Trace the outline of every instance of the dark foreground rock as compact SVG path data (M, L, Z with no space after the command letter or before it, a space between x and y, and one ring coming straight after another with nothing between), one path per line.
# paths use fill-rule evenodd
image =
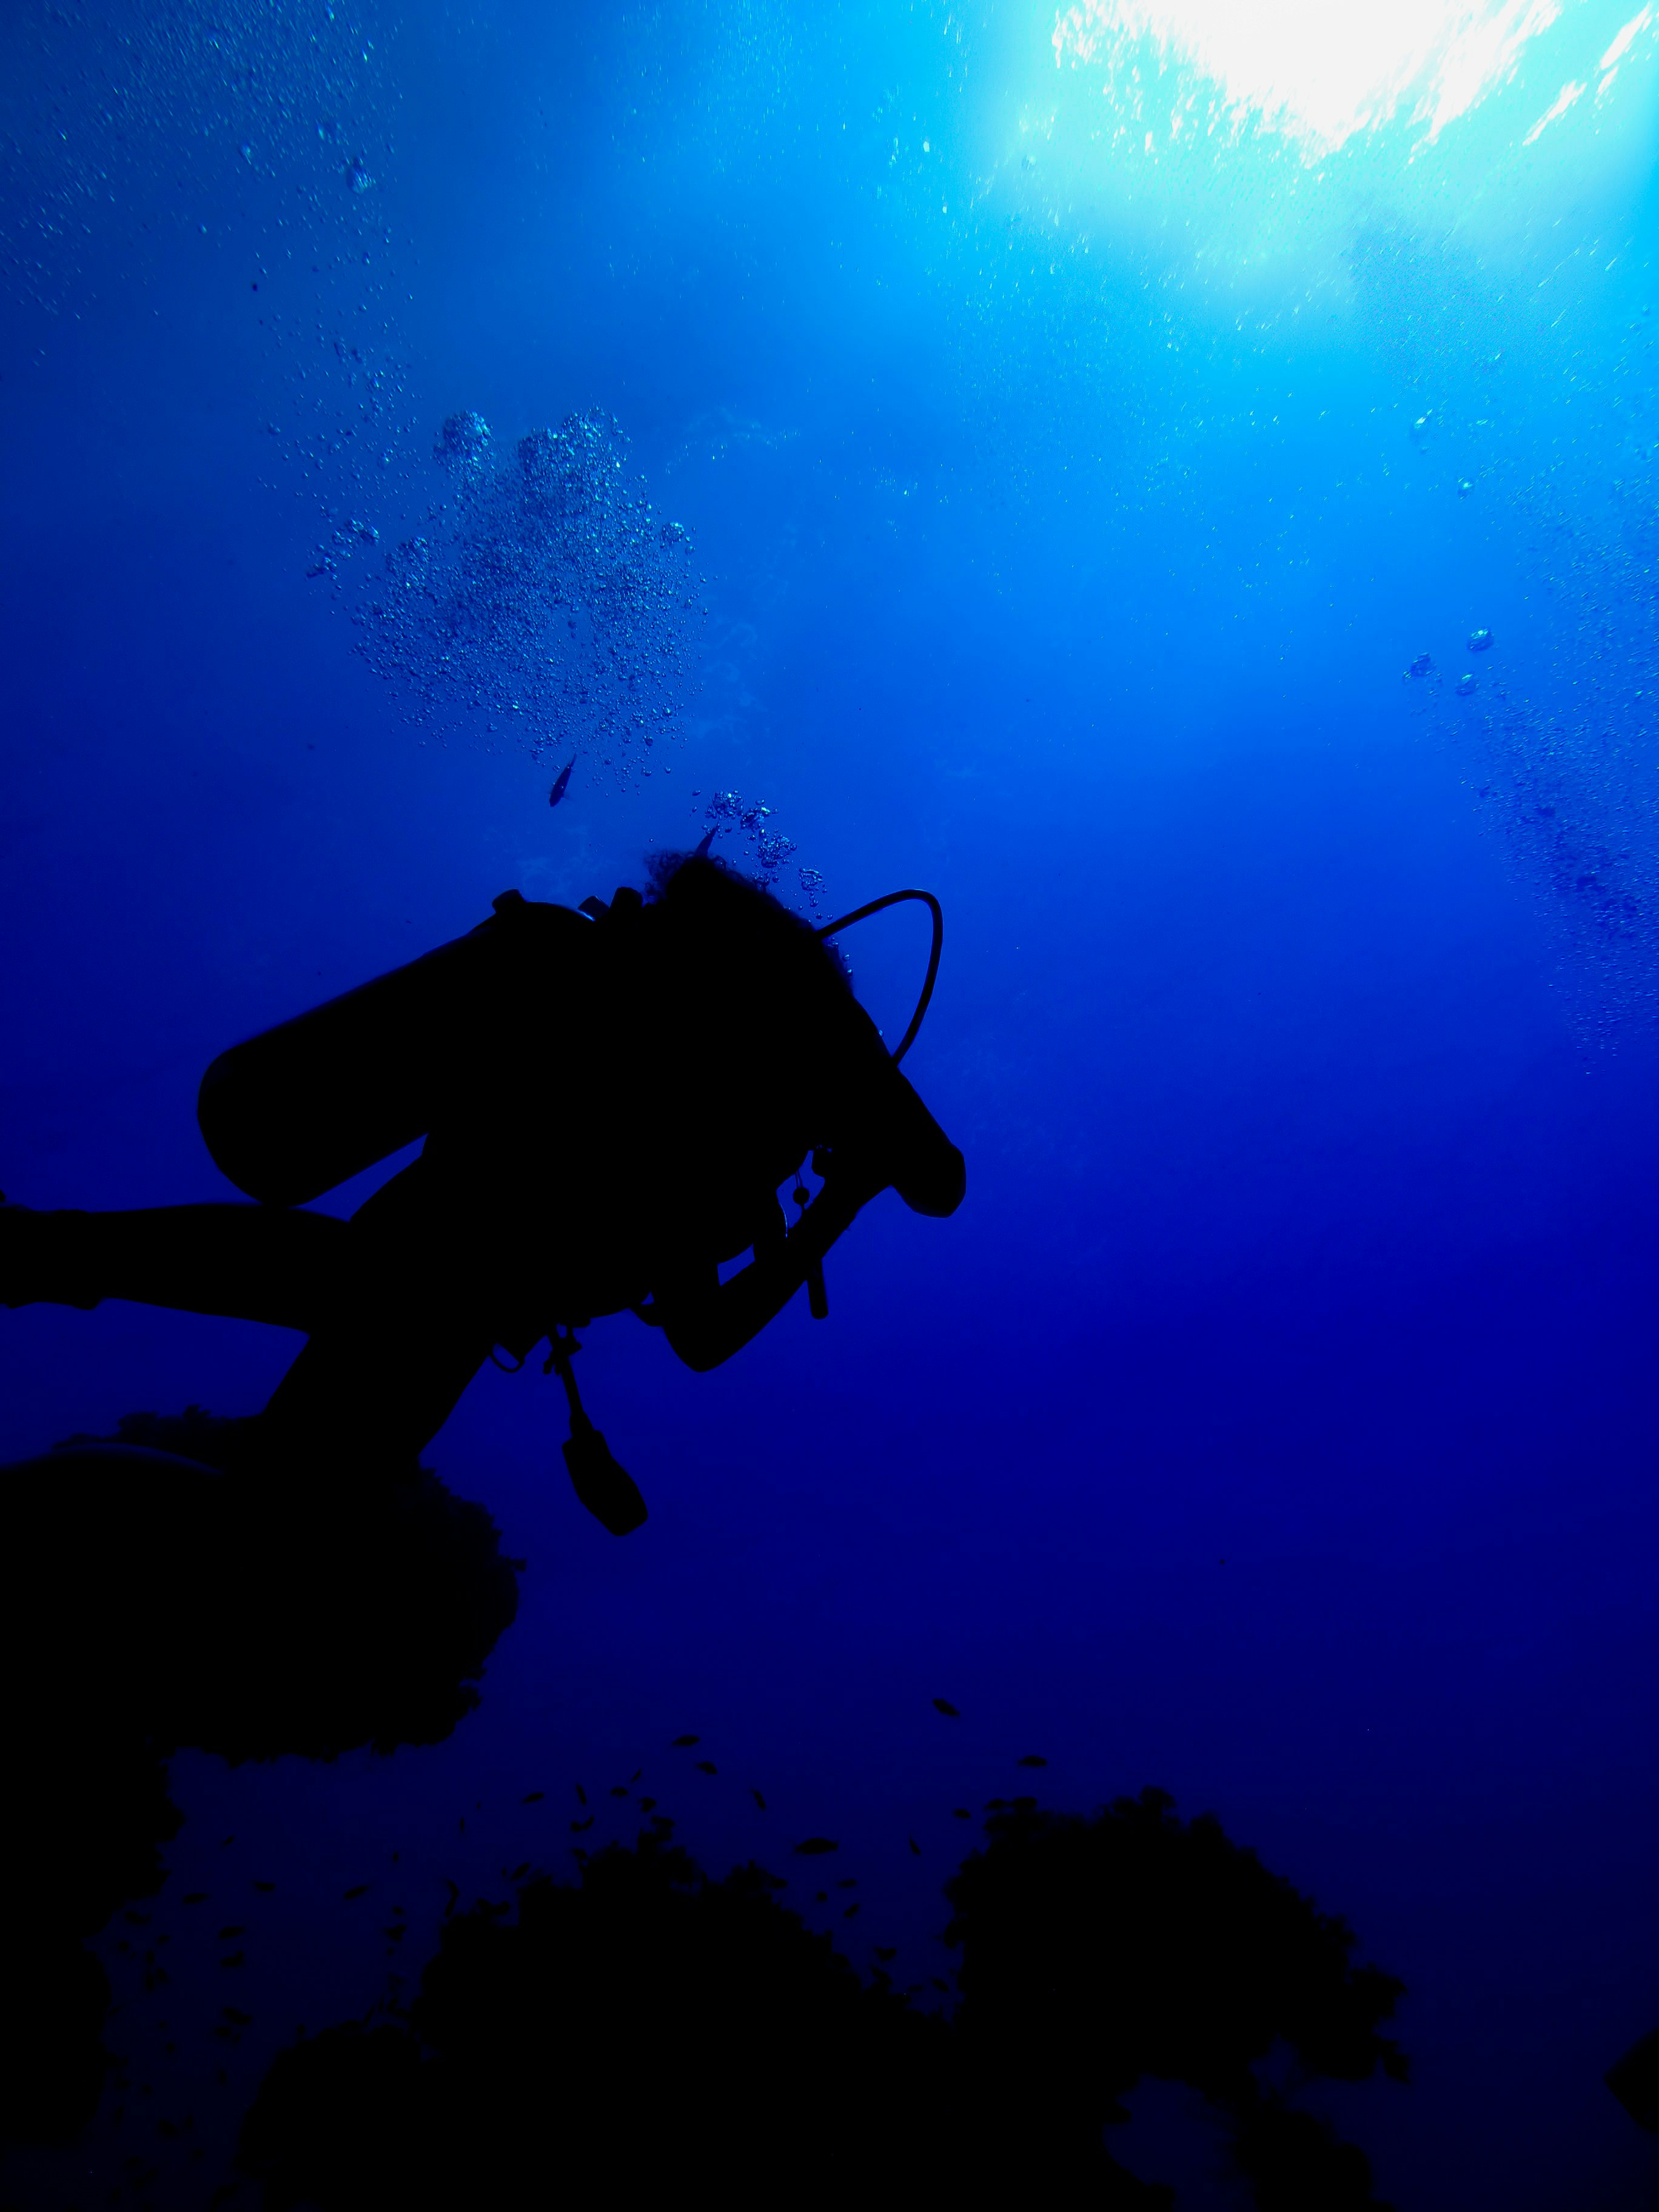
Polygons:
M665 1822L587 1863L579 1887L536 1880L510 1905L485 1902L449 1923L404 2026L333 2028L278 2057L244 2124L239 2163L264 2184L267 2212L311 2203L331 2212L550 2202L563 2194L710 2191L735 2204L927 2201L1007 2194L1123 2207L1170 2206L1171 2191L1132 2176L1109 2156L1106 2136L1143 2073L1187 2081L1211 2102L1262 2212L1379 2212L1364 2155L1261 2087L1256 2069L1277 2042L1289 2045L1305 2075L1405 2077L1404 2057L1380 2032L1401 1985L1351 1960L1353 1937L1203 1819L1183 1825L1158 1792L1084 1819L1025 1812L1000 1815L950 1886L963 2001L952 2018L919 2013L878 1978L870 1985L778 1898L783 1883L752 1864L712 1881L670 1840Z
M99 2038L110 1997L105 1972L82 1946L121 1905L154 1894L161 1881L160 1851L182 1820L167 1793L166 1759L185 1746L239 1761L293 1753L325 1759L366 1742L382 1751L442 1740L477 1701L477 1676L517 1607L517 1579L488 1514L416 1467L349 1488L243 1464L246 1425L191 1411L180 1417L130 1416L114 1439L84 1439L0 1470L0 1646L9 1691L0 1726L9 1816L0 1829L0 1884L16 1906L5 1950L7 1994L0 2058L0 2135L37 2142L70 2139L92 2117L107 2064Z

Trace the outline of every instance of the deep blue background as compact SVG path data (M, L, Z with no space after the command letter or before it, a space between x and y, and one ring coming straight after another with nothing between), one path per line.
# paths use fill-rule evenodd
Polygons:
M1608 479L1652 495L1641 410L1652 404L1647 81L1610 139L1522 173L1496 162L1550 93L1466 124L1486 203L1517 198L1482 231L1452 167L1393 201L1370 173L1289 190L1283 161L1147 191L1088 150L1086 122L1024 127L1063 100L1043 9L825 11L793 22L690 5L616 17L499 5L372 23L382 74L356 96L377 181L367 212L237 167L237 133L186 48L155 43L115 161L96 121L111 33L23 9L9 31L18 205L68 175L43 117L95 139L90 229L40 247L51 282L12 288L3 361L0 1183L26 1204L115 1206L227 1195L193 1124L200 1070L225 1043L472 926L502 888L576 900L701 830L690 786L765 799L838 909L906 881L937 890L949 925L939 996L908 1071L969 1158L969 1201L944 1225L881 1200L832 1257L827 1325L795 1307L728 1369L693 1377L626 1317L592 1332L584 1390L653 1516L621 1545L581 1513L562 1473L556 1386L484 1371L430 1455L531 1564L477 1714L438 1750L237 1771L184 1757L171 1894L280 1866L282 1902L254 1938L232 2091L210 2090L212 1972L175 1974L172 2057L136 1992L116 2027L222 2163L241 2101L294 2026L362 2011L385 1987L378 1946L337 1897L398 1861L419 1962L445 1892L531 1854L561 1867L569 1790L647 1774L708 1864L829 1832L863 1883L848 1948L900 1942L902 1979L945 1972L939 1885L971 1838L949 1808L1015 1788L1020 1754L1043 1753L1048 1800L1080 1807L1157 1782L1353 1923L1365 1954L1404 1978L1414 2082L1328 2097L1400 2206L1618 2209L1650 2201L1656 2160L1599 2076L1659 2014L1655 1069L1650 910L1609 954L1496 788L1514 748L1398 675L1425 648L1455 674L1468 628L1491 623L1505 680L1561 723L1578 829L1601 836L1605 777L1572 720L1575 682L1638 750L1653 594L1620 557ZM353 655L345 594L305 575L319 518L363 496L339 459L308 474L287 424L299 383L349 412L327 337L342 328L398 361L396 450L417 459L445 413L476 406L506 435L590 405L618 416L655 496L694 530L711 617L673 778L619 792L590 775L555 815L526 754L423 733ZM282 1333L114 1304L0 1316L0 1455L15 1457L138 1407L253 1410L295 1352ZM877 1012L900 1016L923 945L908 915L848 945ZM1151 2097L1120 2154L1169 2175L1176 2120ZM1277 252L1229 264L1230 226L1250 197ZM663 1746L696 1729L721 1774L677 1776ZM72 2161L26 2168L40 2203L73 2203ZM1626 807L1615 831L1638 887L1649 862ZM1212 2174L1182 2203L1233 2203Z

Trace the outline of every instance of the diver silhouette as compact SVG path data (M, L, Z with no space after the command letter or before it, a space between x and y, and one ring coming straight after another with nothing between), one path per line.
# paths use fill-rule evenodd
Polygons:
M895 1064L915 1035L938 966L938 904L925 894L895 893L820 933L750 880L699 854L659 861L648 898L629 888L574 909L505 893L471 933L225 1052L203 1078L198 1119L216 1164L252 1200L96 1213L0 1205L0 1303L94 1305L106 1297L293 1328L308 1340L252 1428L258 1454L297 1473L408 1462L437 1432L482 1364L500 1346L520 1364L544 1337L572 1405L567 1462L582 1502L619 1534L644 1519L644 1504L583 1413L568 1364L576 1327L627 1309L659 1328L683 1362L705 1371L741 1349L805 1283L821 1315L823 1257L865 1204L890 1186L916 1212L948 1216L965 1194L964 1163ZM936 925L927 988L898 1054L890 1054L827 939L838 927L903 896L926 897ZM347 1220L306 1210L307 1203L420 1137L423 1149ZM793 1175L799 1218L789 1225L777 1192ZM809 1155L823 1187L809 1201L800 1170ZM750 1263L722 1285L720 1267L752 1250Z

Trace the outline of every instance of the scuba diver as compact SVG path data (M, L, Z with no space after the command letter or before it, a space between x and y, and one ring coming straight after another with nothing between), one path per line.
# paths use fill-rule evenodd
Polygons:
M618 1534L640 1524L645 1505L583 1412L569 1367L576 1328L625 1308L654 1328L693 1370L712 1370L748 1343L804 1285L823 1316L823 1257L867 1201L890 1186L917 1212L949 1216L965 1194L965 1164L896 1066L916 1032L937 973L943 924L930 894L899 891L818 931L747 878L700 854L661 860L647 897L629 888L574 909L503 893L490 920L456 941L223 1053L202 1079L198 1120L215 1162L252 1200L98 1213L0 1205L0 1303L94 1305L106 1297L303 1330L308 1340L249 1432L253 1458L294 1478L410 1463L436 1433L483 1362L502 1349L520 1364L544 1338L570 1403L573 1432L564 1454L581 1502ZM907 1036L890 1055L829 940L840 927L907 897L928 903L935 927L927 983ZM306 1210L307 1202L421 1137L422 1151L346 1219ZM792 1176L799 1218L790 1225L777 1193ZM801 1171L809 1156L823 1186L810 1200ZM720 1266L752 1251L749 1265L722 1284Z

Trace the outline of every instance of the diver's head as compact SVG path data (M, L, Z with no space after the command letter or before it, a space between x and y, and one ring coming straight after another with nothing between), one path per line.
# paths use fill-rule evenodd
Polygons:
M852 994L848 972L838 951L801 917L790 910L766 886L700 849L695 853L658 854L650 863L651 906L672 920L676 935L687 945L694 943L722 966L740 964L759 979L766 970L779 986L790 982L848 998Z
M652 865L653 896L642 918L653 939L658 1037L668 1060L716 1109L720 1127L709 1133L716 1150L776 1164L779 1182L811 1146L862 1154L916 1211L947 1214L959 1202L964 1183L962 1159L893 1064L877 1029L854 994L846 965L833 945L759 884L709 857L664 855ZM680 1091L675 1106L696 1106Z
M742 1122L756 1116L789 1126L798 1159L809 1144L828 1142L844 1063L880 1057L880 1041L859 1007L841 956L762 884L711 858L668 854L652 865L653 894L642 917L648 944L661 1071L702 1081Z

